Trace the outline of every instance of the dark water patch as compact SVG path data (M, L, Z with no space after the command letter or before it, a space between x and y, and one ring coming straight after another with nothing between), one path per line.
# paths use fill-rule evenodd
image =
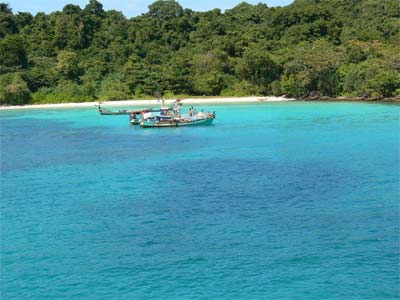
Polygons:
M122 133L113 131L109 132L106 128L93 126L89 127L82 127L70 126L74 123L49 120L31 119L26 118L18 121L12 120L2 123L1 144L1 166L4 173L15 171L75 164L95 164L110 163L127 160L143 160L167 153L183 152L196 146L196 142L201 143L201 139L192 140L180 135L145 135L142 130L137 134L132 133L129 129Z

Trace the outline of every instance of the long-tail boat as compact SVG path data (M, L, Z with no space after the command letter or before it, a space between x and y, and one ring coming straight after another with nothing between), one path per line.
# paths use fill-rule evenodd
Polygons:
M142 110L131 110L123 109L116 111L112 111L101 107L101 103L97 105L99 113L102 115L124 115L139 114L143 111L148 111L153 109L151 108L150 108Z
M181 116L173 117L175 116L157 116L144 119L140 121L140 126L144 128L159 127L167 127L188 126L211 125L215 118L215 114L208 113L203 117L199 117L195 116L189 118Z
M141 119L139 122L140 126L145 128L158 127L167 127L188 126L211 125L215 118L215 113L206 113L200 112L193 115L186 114L188 115L152 115L151 113L147 113L143 114Z
M101 108L100 107L99 112L102 115L127 115L130 113L128 112L130 111L126 110L113 111Z
M174 110L171 108L165 108L163 107L159 109L153 109L151 108L142 110L132 111L130 113L130 124L133 125L139 125L142 119L143 119L143 115L145 115L149 113L158 113L161 115L166 115L172 112Z

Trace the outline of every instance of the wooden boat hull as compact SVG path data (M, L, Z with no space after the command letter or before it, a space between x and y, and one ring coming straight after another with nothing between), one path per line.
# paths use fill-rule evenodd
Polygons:
M142 112L144 112L155 111L151 108L140 110L125 110L113 111L106 109L100 108L98 110L101 115L124 115L139 114ZM158 111L157 109L156 111Z
M103 111L99 111L101 115L127 115L130 113L128 112L117 112Z
M214 117L208 117L210 118L198 119L200 120L186 121L173 120L166 122L161 122L149 121L145 120L140 123L140 125L144 128L164 127L168 127L189 126L203 126L212 125L212 123L214 119Z

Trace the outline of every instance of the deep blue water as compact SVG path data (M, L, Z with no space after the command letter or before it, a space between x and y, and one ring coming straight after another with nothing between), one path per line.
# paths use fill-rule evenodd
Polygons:
M400 106L395 104L291 102L205 107L217 111L216 125L208 127L145 129L130 127L126 116L99 116L95 109L0 111L1 149L1 299L325 299L400 299Z

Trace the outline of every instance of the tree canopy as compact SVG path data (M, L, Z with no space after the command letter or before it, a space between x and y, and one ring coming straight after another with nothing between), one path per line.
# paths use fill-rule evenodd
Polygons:
M26 12L13 13L12 7L5 3L0 3L0 104L12 104L122 99L149 96L159 92L169 95L288 95L297 97L318 96L354 96L372 98L394 97L400 94L400 2L396 0L368 0L358 1L336 0L296 0L290 5L283 7L269 7L264 4L253 5L243 2L224 12L218 9L205 12L198 12L183 8L176 0L159 0L150 5L147 13L128 19L121 12L113 10L106 11L98 0L90 0L84 8L69 3L60 11L48 14L38 13L34 16Z

